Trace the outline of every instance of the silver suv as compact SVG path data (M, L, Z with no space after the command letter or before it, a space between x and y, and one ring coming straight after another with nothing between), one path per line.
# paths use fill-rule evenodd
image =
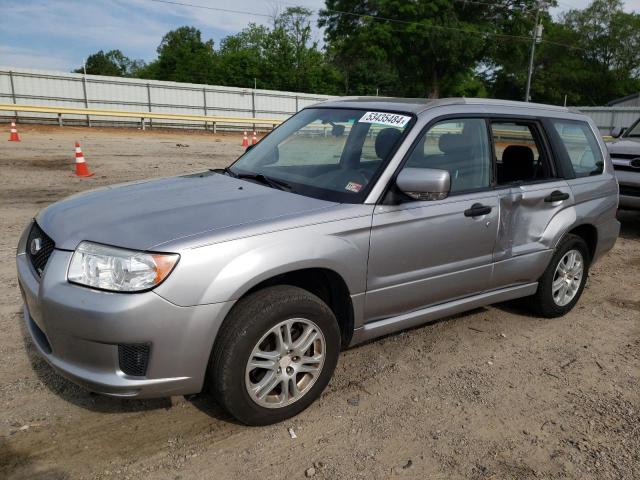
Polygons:
M621 135L622 131L619 129L612 130L612 135L618 139L614 141L606 144L612 160L616 175L620 185L620 208L629 209L640 209L640 118L634 124Z
M27 328L42 356L61 374L93 391L117 397L146 397L193 394L207 387L223 407L244 423L257 425L276 422L299 413L316 399L328 384L342 348L483 305L524 297L536 314L547 317L562 316L573 308L582 293L590 265L613 246L620 230L615 215L618 203L618 186L606 148L589 118L564 108L504 101L462 99L426 100L367 98L344 98L306 108L285 122L226 169L104 188L71 197L41 211L19 239L17 266Z

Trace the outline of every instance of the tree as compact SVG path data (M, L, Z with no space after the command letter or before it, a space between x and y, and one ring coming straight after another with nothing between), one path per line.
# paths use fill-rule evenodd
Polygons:
M567 104L578 105L601 105L612 99L630 94L640 89L640 15L623 11L620 0L594 0L585 10L571 10L562 15L555 22L547 13L542 16L544 28L543 41L536 50L532 88L532 100L540 102L558 104L563 104L566 96ZM529 43L515 42L507 48L493 50L489 62L492 67L486 81L491 95L500 98L523 99L524 87L526 71L523 67L527 62ZM517 30L512 29L509 33L521 35L531 35L533 23L524 19L517 26Z
M319 25L325 27L326 38L338 64L343 70L349 90L374 90L377 85L353 84L356 78L360 81L372 77L390 85L394 94L436 98L451 91L461 77L465 77L478 63L483 56L487 41L484 34L492 28L478 4L466 4L452 0L423 0L408 2L401 0L380 0L376 2L365 0L327 0L325 9L321 11Z
M561 17L561 23L574 33L580 47L575 53L581 60L584 66L581 78L581 86L590 104L600 104L640 89L640 14L624 12L621 0L594 0L585 10L571 10Z
M237 34L229 36L223 39L218 53L220 62L221 82L230 85L252 87L255 79L260 88L322 93L337 93L340 83L338 71L328 60L326 56L311 39L311 11L298 7L292 7L275 16L272 28L252 24Z
M222 84L243 87L253 87L255 79L260 78L261 88L270 88L270 80L264 77L269 74L265 70L263 59L266 46L266 39L269 34L268 27L260 26L253 23L237 34L225 37L221 42L219 53L220 60L221 80Z
M120 50L111 50L106 53L102 50L88 56L85 64L86 74L127 77L128 76L135 76L145 65L143 60L133 60L124 55ZM76 73L83 73L85 68L81 67L73 71Z
M150 78L180 82L205 83L216 83L219 78L216 67L218 62L213 40L202 41L201 32L195 27L183 26L166 34L157 49L158 57L142 74L142 78Z

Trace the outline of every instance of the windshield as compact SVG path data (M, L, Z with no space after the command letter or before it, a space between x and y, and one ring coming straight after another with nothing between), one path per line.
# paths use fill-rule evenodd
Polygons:
M230 167L230 173L241 177L265 180L285 185L289 191L321 199L344 203L361 203L412 122L412 117L408 114L350 109L328 108L310 108L301 111L276 129L252 148Z
M624 137L640 137L640 119L638 119L625 133Z

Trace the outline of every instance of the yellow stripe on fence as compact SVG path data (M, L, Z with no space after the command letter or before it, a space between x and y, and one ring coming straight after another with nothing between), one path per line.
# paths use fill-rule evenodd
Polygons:
M53 106L46 106L7 104L0 103L0 111L43 113L56 114L61 121L62 115L76 115L100 117L110 117L133 118L140 119L143 125L145 120L151 120L155 119L162 120L191 121L217 124L263 125L276 126L284 121L280 119L262 118L227 117L219 116L191 115L186 115L167 113L122 111L103 109L69 108Z

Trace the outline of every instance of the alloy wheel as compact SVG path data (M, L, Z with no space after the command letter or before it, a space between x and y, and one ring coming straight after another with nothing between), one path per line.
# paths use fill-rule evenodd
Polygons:
M572 249L565 253L558 264L554 274L552 286L552 293L554 301L558 306L564 306L571 302L579 290L584 272L584 260L582 254L577 249Z
M280 322L268 331L253 348L245 369L245 385L250 398L259 405L268 408L280 408L294 403L306 394L317 380L324 364L326 349L325 337L319 327L311 320L300 318L294 318Z

